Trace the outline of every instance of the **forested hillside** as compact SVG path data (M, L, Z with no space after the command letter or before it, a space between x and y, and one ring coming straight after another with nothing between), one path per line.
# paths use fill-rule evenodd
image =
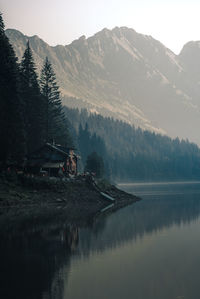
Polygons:
M171 180L200 179L200 150L197 145L190 143L186 140L172 139L168 137L142 130L129 125L124 122L110 118L105 118L100 115L94 114L89 114L86 110L70 109L65 107L64 110L69 121L75 140L76 145L80 152L82 158L81 160L84 165L87 155L95 151L103 157L107 175L116 180L121 181L144 180Z

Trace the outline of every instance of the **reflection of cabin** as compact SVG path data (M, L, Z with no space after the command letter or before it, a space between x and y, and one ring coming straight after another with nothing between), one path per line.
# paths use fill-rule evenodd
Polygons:
M48 143L45 144L45 145L36 151L30 156L28 160L27 171L37 174L38 173L42 173L42 172L47 174L50 176L56 176L64 174L65 175L77 175L77 157L75 153L73 148L65 148L59 145L55 145Z

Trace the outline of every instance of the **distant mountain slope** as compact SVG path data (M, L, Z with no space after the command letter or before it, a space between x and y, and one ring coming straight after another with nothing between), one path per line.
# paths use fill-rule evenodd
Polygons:
M64 103L84 107L89 107L91 111L118 118L146 129L167 134L173 137L177 136L187 138L200 144L200 136L199 132L200 122L199 104L200 88L199 82L200 71L194 72L192 65L195 59L200 53L194 57L193 52L183 50L181 54L177 56L158 41L149 36L139 34L132 29L124 27L117 27L112 30L105 29L91 37L87 39L83 36L66 46L51 47L36 36L28 37L15 30L7 29L6 33L14 47L18 57L21 58L27 40L29 40L34 53L35 60L40 70L44 57L48 56L52 63L56 72L58 82L65 97ZM76 100L67 100L67 97L76 98Z

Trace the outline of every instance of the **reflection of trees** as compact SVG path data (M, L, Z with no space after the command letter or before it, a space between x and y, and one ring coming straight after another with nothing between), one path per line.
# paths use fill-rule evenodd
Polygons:
M70 225L65 221L67 214L61 220L59 217L46 223L33 217L32 224L29 217L28 227L26 221L23 221L10 231L0 229L0 265L1 269L0 274L0 298L7 299L13 298L28 299L63 299L64 286L70 266L71 257L75 253L77 258L83 255L87 257L91 252L101 251L119 246L127 242L141 237L145 234L149 234L174 225L179 225L190 222L199 217L200 211L200 205L199 194L187 195L157 196L144 200L108 215L103 215L94 222L92 219L85 219L85 227L80 228L76 225Z
M130 240L141 237L145 234L155 232L173 225L179 225L191 222L199 217L200 211L200 205L199 194L187 195L176 195L157 197L148 198L148 200L144 200L118 211L111 215L102 218L95 224L94 233L87 228L81 229L79 236L79 249L82 254L88 255L89 252L94 251L102 251L108 248L116 247Z
M24 235L23 234L19 235L1 236L0 255L0 262L1 266L0 277L0 298L9 299L7 298L34 299L44 299L55 298L59 299L63 298L63 291L64 285L62 272L65 266L65 273L67 268L69 268L71 254L76 248L78 244L78 230L74 225L65 227L48 230L46 229Z
M77 249L79 237L78 232L78 228L75 226L71 226L67 229L69 230L64 230L63 233L63 239L67 244L71 251L75 251L76 247Z

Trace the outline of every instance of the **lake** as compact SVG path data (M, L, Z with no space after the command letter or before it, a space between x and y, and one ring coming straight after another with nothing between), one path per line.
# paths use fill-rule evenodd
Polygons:
M52 223L41 222L34 216L30 223L26 220L17 225L10 219L7 227L1 232L0 253L0 298L5 299L11 298L30 299L144 299L200 299L200 287L199 279L200 275L200 182L172 183L120 184L120 188L141 197L143 200L126 207L111 214L107 213L98 218L90 219L83 225L70 224L66 222L57 220Z

